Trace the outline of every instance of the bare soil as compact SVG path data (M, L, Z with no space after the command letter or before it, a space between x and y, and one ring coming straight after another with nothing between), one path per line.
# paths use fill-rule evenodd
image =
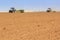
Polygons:
M54 12L56 13L52 12L51 13L43 12L34 12L32 13L12 13L14 14L10 13L0 13L0 40L60 40L60 12Z

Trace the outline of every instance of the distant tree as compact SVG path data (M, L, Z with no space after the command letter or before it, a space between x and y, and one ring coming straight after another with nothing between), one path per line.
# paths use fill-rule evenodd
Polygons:
M51 12L52 10L53 9L49 8L48 7L47 12Z
M24 10L19 10L20 13L24 13Z
M57 11L52 11L55 12Z

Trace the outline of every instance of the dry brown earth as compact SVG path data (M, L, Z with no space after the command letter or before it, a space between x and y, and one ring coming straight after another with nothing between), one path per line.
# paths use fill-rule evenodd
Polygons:
M44 12L46 13L42 12L40 13L38 12L36 13L12 13L14 14L8 13L0 13L0 40L60 40L60 12L52 13L53 12L49 13Z

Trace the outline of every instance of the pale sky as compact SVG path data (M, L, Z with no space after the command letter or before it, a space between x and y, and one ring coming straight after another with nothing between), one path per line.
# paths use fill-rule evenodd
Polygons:
M43 11L47 9L48 8L52 8L54 10L60 10L60 0L0 0L0 11L8 11L10 7L15 7L17 9L21 9L30 10L34 10L34 11L38 10L38 11L42 10Z

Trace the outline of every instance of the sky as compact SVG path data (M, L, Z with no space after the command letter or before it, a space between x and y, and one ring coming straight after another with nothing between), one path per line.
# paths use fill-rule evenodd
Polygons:
M0 0L0 11L8 11L11 7L15 7L17 10L22 9L27 10L40 11L44 11L48 9L46 8L53 8L51 9L59 11L60 9L60 0Z

